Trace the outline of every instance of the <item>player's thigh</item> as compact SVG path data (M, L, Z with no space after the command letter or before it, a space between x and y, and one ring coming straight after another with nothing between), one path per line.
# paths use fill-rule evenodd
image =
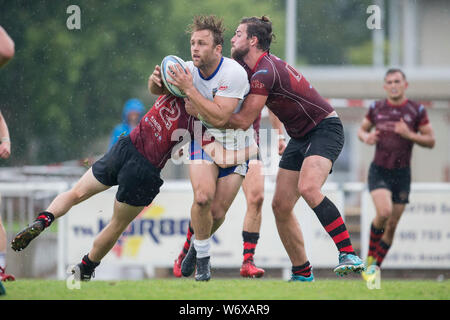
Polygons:
M298 200L300 196L297 185L299 180L299 171L284 169L280 167L278 171L276 179L276 183L274 195L272 202L272 208L275 214L285 212L290 212L293 208Z
M304 160L300 172L298 187L300 193L303 197L303 193L310 192L313 190L320 190L327 178L329 174L332 167L332 161L322 156L317 155L307 156Z
M226 216L225 215L235 198L241 186L244 178L241 174L233 173L218 179L216 187L216 190L212 205L212 214L215 220L216 219Z
M92 166L78 181L71 190L77 197L81 200L87 199L93 195L106 190L110 188L110 186L105 185L100 182L94 175L92 171Z
M196 201L211 201L213 198L215 193L218 174L218 167L213 163L208 161L200 160L193 160L189 166L189 174L194 193L194 197Z
M111 221L116 226L121 229L125 229L135 218L144 208L144 206L133 206L123 202L120 202L115 199L114 206L113 215Z
M373 189L370 193L376 210L376 214L381 216L385 218L388 218L393 213L392 193L389 189L385 188L376 188L378 189Z
M258 200L263 198L264 194L264 178L262 162L258 160L253 160L249 162L249 169L242 184L242 186L247 202L254 202Z

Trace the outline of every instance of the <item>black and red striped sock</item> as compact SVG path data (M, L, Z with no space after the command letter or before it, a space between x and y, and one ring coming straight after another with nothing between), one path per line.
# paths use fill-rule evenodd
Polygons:
M390 247L390 245L386 243L382 240L381 239L376 247L375 256L376 260L376 264L379 268L380 267Z
M300 266L292 266L292 274L307 277L311 276L312 268L309 261L306 262L306 263Z
M384 233L384 229L378 229L374 227L373 222L371 225L370 232L370 236L369 247L368 256L370 256L374 257L375 255L376 248L381 238Z
M55 220L55 218L53 214L47 211L45 211L40 213L39 214L35 221L41 221L43 224L44 228L45 228L49 227L54 220Z
M183 246L183 253L186 254L187 254L188 251L190 246L192 237L194 233L194 231L191 225L191 222L189 222L188 230L186 236L186 240Z
M243 253L243 258L244 262L249 261L253 261L253 257L255 253L255 249L259 238L259 233L255 232L250 232L244 231L242 232L243 240L243 244L244 248Z
M339 252L343 252L348 253L355 254L354 250L351 243L349 234L346 228L345 224L339 211L335 205L326 197L324 197L323 201L317 206L313 209L320 222L325 229L333 240Z

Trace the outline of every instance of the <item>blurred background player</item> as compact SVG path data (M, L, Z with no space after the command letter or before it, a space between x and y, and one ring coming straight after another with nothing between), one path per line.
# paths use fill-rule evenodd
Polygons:
M387 99L373 102L358 131L358 136L361 141L369 145L376 145L375 154L368 173L368 185L376 211L376 215L371 224L370 231L369 249L366 264L367 270L362 274L365 279L376 271L375 265L380 267L387 253L393 242L395 231L401 216L409 200L411 177L411 170L410 166L413 144L428 148L434 148L435 140L433 130L429 121L425 107L420 103L407 99L406 92L408 85L405 75L400 69L390 69L385 74L384 83Z
M254 159L249 161L249 169L243 181L242 186L246 200L247 208L246 213L244 218L242 235L243 241L243 262L240 271L240 275L244 277L262 277L265 273L264 269L256 267L254 263L254 256L257 244L260 234L259 234L262 218L262 207L264 199L264 184L263 165L260 159ZM173 270L174 277L182 277L181 264L189 249L194 231L190 223L189 225L185 242L181 251L174 263ZM279 144L278 149L279 156L283 153L286 146L282 122L270 111L269 112L269 118L273 128L278 131ZM261 117L258 117L253 124L256 142L259 146L259 130Z
M272 37L272 25L269 19L264 17L242 18L231 41L233 58L242 61L248 68L251 88L240 112L232 115L228 124L228 128L245 128L250 126L265 105L275 114L284 125L291 138L280 161L272 206L279 235L292 263L291 281L313 281L312 268L306 256L302 232L293 211L295 205L301 196L315 213L320 222L334 242L339 252L339 263L333 270L339 275L346 275L349 271L360 272L364 269L364 264L354 251L347 228L337 207L322 193L321 189L332 169L333 164L339 155L344 145L344 135L342 123L334 109L319 94L302 75L284 61L269 53Z
M123 108L122 117L122 122L114 127L110 137L110 141L108 149L109 150L119 138L119 137L128 135L138 124L144 112L144 106L140 100L134 98L126 101L126 102Z
M15 51L15 46L13 40L9 36L5 30L0 26L0 68L13 58ZM6 273L6 254L7 242L6 231L2 223L1 214L0 217L0 281L10 281L15 280L14 276ZM11 144L8 127L6 122L0 110L0 137L1 141L0 148L0 158L5 159L9 158L11 151ZM4 292L4 288L0 287L0 294ZM1 282L0 286L2 286Z

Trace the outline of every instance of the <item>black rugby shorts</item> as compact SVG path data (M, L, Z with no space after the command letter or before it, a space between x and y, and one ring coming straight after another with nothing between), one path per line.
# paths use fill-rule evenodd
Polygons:
M110 186L119 185L116 195L117 201L134 206L146 206L150 204L159 192L164 181L160 177L160 169L152 165L135 147L131 141L130 136L120 138L104 156L93 164L92 171L96 179L105 185Z
M324 118L319 124L310 131L303 137L298 139L291 138L280 160L279 167L287 170L300 171L304 160L307 156L318 155L328 159L330 159L333 164L338 157L344 145L344 132L341 120L338 117Z
M392 199L393 203L400 204L405 204L409 203L409 197L411 181L411 172L410 167L403 168L389 169L379 166L373 163L371 163L369 170L368 179L368 183L369 191L382 188L390 190L392 194Z

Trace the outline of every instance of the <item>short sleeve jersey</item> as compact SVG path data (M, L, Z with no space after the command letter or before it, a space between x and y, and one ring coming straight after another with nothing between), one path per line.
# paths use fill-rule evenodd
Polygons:
M192 75L194 85L201 94L206 98L213 101L215 96L234 98L240 99L239 103L234 112L239 112L244 98L248 94L249 88L249 84L246 72L241 65L234 60L226 57L222 57L219 65L213 74L211 74L208 78L204 78L197 67L196 68L191 60L186 63ZM202 120L209 133L218 141L223 144L226 149L231 149L235 150L240 149L255 142L250 140L246 137L253 137L253 129L251 128L245 131L241 130L229 130L215 128L207 122Z
M304 76L286 62L273 55L266 52L261 55L253 69L249 71L250 83L250 94L255 94L267 96L267 100L266 105L280 120L284 125L287 132L292 138L301 138L334 110L328 102L323 98L319 94L305 78Z
M139 123L130 134L131 141L139 152L151 163L158 168L162 169L171 155L172 149L181 141L176 138L180 135L173 135L176 129L186 129L186 135L194 136L195 120L197 119L187 113L184 106L184 100L181 98L177 98L171 95L163 95L158 98L154 105L144 116ZM201 144L205 145L213 141L209 135L202 135L203 140Z
M400 135L394 132L395 127L395 123L403 119L411 131L418 132L420 126L428 124L429 120L425 107L421 104L407 99L402 105L393 105L386 99L380 101L376 101L371 104L366 117L380 132L379 139L377 143L373 162L379 166L389 169L410 167L410 163L412 154L413 142L400 136Z

